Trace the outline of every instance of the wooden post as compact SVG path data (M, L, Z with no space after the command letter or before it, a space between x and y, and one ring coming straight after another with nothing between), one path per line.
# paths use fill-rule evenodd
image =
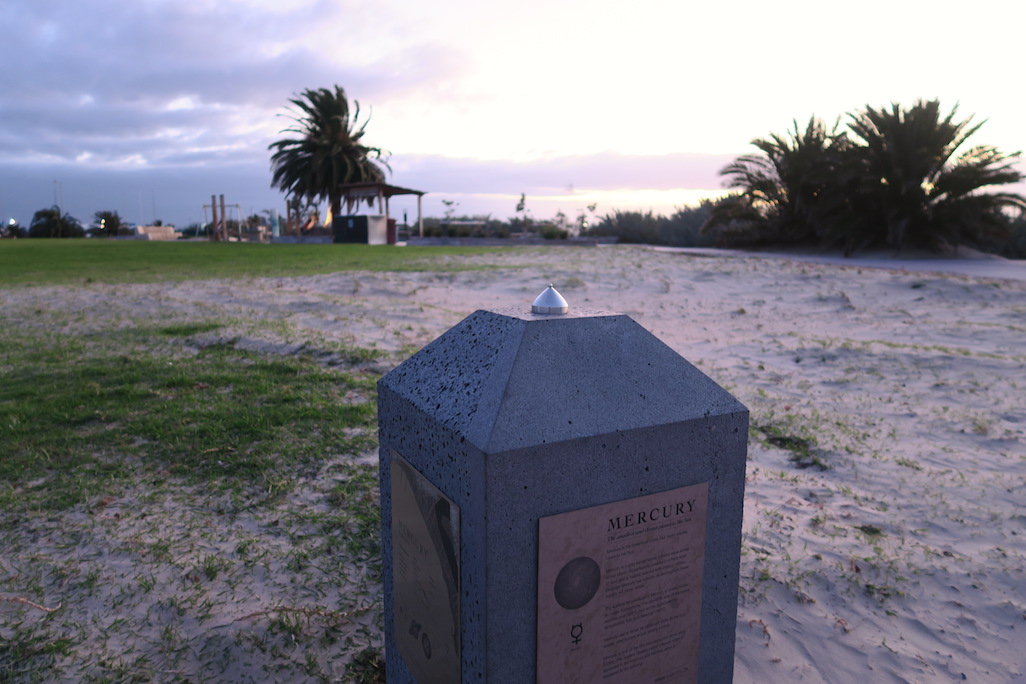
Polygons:
M224 195L220 194L221 226L221 239L227 242L228 240L228 230L226 216Z
M219 237L217 230L218 224L218 213L217 209L216 196L212 194L211 199L211 225L209 235L210 241L218 241Z

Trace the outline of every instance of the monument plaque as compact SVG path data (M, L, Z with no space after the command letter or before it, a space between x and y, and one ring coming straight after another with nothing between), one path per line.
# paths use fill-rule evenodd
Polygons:
M588 684L596 682L661 682L678 684L698 681L702 587L709 484L703 483L538 519L538 578L537 681L541 684Z
M733 673L749 411L719 385L633 320L622 314L574 309L551 288L527 308L475 312L384 376L378 383L378 401L385 655L388 684L519 684L524 682L673 683L731 684Z
M459 508L409 463L393 451L392 462L393 578L395 597L396 642L398 650L417 684L448 684L461 681L459 564L460 534Z

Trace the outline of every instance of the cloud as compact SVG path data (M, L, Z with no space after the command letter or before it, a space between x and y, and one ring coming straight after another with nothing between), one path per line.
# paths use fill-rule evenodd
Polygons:
M352 39L347 31L327 31L326 27L348 21L372 21L356 10L330 2L267 4L257 12L243 2L174 2L97 0L87 3L60 1L12 2L0 7L0 24L16 28L4 49L19 56L22 68L0 70L0 92L17 94L0 102L0 159L11 161L88 159L91 164L136 164L164 165L255 161L289 122L276 115L284 113L288 98L307 88L344 84L350 95L369 102L403 97L426 87L429 81L462 68L456 50L414 41L394 50L369 50L349 62L339 56L338 44L364 45L367 38Z
M666 190L678 188L715 188L720 186L719 170L734 158L728 155L675 153L662 155L629 155L606 152L596 154L548 157L525 161L463 159L429 155L398 155L391 163L397 184L403 185L402 178L410 178L437 193L490 193L494 192L544 194L566 194L578 190Z
M722 186L717 172L754 137L781 130L812 112L828 116L863 103L905 99L926 87L928 95L980 90L1001 94L1006 117L965 98L966 109L992 118L980 139L1010 149L1024 148L1014 114L1022 109L1020 91L988 85L986 74L921 69L919 47L909 42L881 68L871 58L839 69L836 57L852 52L835 36L812 32L823 58L809 61L806 42L776 44L774 64L800 64L800 68L760 77L758 54L728 48L772 33L779 12L742 0L742 6L689 8L667 1L636 8L605 0L489 4L468 0L345 2L331 0L10 0L0 4L6 56L17 55L17 67L0 71L0 212L27 221L35 210L54 203L54 181L63 188L66 204L82 219L103 208L181 223L202 218L197 208L214 192L257 210L285 203L270 185L268 146L288 125L286 102L304 89L341 85L373 115L367 142L392 150L393 182L428 191L427 207L448 196L488 212L489 201L507 207L520 192L561 203L593 193L645 202L672 207L681 189L714 190ZM730 25L731 41L707 27Z
M0 193L0 218L13 217L26 226L36 211L59 203L63 211L88 224L97 210L118 211L128 222L149 223L156 219L182 226L203 220L203 204L209 204L211 195L224 194L227 203L241 205L245 215L280 206L284 211L284 198L269 186L269 172L262 165L237 165L166 168L91 167L85 164L0 164L0 174L5 180Z

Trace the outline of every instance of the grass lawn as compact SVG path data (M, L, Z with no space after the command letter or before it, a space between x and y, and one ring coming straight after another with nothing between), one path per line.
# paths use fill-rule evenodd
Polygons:
M143 471L164 472L192 482L217 483L249 497L251 488L273 493L281 479L316 464L321 454L332 452L356 453L373 446L375 377L322 368L315 360L301 356L272 358L234 348L230 341L210 344L183 356L181 346L193 344L196 335L219 330L217 322L199 322L160 327L143 325L118 331L90 331L84 335L34 334L6 325L0 332L4 382L0 389L0 504L0 509L60 510L120 491ZM348 437L345 431L358 427L364 431L359 438ZM362 402L346 400L358 394Z
M0 287L35 285L54 285L89 282L114 283L133 283L230 278L299 276L350 270L377 271L453 271L487 267L478 262L466 263L461 257L487 254L496 248L448 247L404 247L345 244L272 244L192 242L159 242L93 239L24 239L20 240L0 240Z
M0 242L0 549L0 682L73 681L383 681L381 649L380 522L376 464L376 380L392 362L383 352L316 340L317 354L260 352L235 347L241 325L248 337L273 337L280 323L159 312L86 319L60 302L59 288L52 301L17 295L29 286L302 275L335 271L481 268L486 250L349 246L21 240Z

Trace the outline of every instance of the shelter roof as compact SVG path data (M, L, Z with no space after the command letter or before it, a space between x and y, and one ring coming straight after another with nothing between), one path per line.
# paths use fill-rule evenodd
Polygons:
M344 197L359 199L382 196L389 198L395 195L416 195L421 196L427 193L424 191L410 189L379 182L363 182L359 183L346 184L339 187Z

